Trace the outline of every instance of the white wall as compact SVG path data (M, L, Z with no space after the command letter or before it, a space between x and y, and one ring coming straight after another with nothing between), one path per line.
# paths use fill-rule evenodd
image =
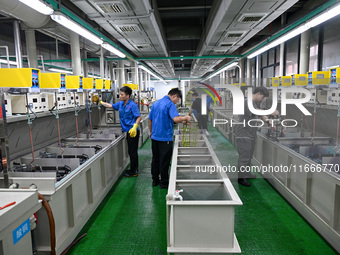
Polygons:
M165 84L162 82L151 81L150 86L155 88L156 94L156 98L157 100L162 98L166 95L167 95L169 91L173 88L177 88L178 86L178 81L175 81L167 82L167 84Z

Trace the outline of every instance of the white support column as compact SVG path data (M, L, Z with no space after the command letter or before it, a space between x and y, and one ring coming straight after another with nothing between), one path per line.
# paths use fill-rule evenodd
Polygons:
M240 82L242 82L240 83L245 82L244 72L245 68L245 58L241 58L243 59L239 60L240 72Z
M185 107L186 97L186 93L185 86L187 82L188 81L183 81L182 84L182 90L181 88L182 92L182 106Z
M252 63L251 59L247 59L247 65L246 78L246 82L248 86L252 86Z
M143 90L146 91L147 89L147 82L148 78L147 80L148 74L147 72L144 72L144 83Z
M255 76L256 80L256 87L259 87L261 85L260 80L260 66L259 68L260 63L259 58L261 56L257 55L259 56L256 56L256 78Z
M284 71L283 73L285 63L284 62L284 43L280 44L280 56L279 75L275 75L278 76L283 76L284 74L283 75Z
M81 75L81 61L80 52L79 39L79 35L71 31L70 30L70 35L71 53L72 65L73 75Z
M118 92L121 87L122 87L125 82L125 78L124 65L124 61L120 60L119 62L118 60L118 73L117 86L117 90Z
M149 73L148 74L148 90L151 91L150 89L151 77Z
M38 68L37 51L36 45L35 30L25 30L26 41L26 45L28 58L28 64L30 68Z
M300 74L304 74L308 72L309 70L310 51L310 29L301 34L300 56L299 71Z
M100 78L103 79L105 78L105 71L104 73L105 69L104 62L104 57L103 52L104 50L101 46L100 51Z

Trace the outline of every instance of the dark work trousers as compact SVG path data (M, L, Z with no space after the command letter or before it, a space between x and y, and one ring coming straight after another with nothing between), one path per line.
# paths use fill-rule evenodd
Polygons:
M238 178L246 178L247 172L242 172L241 169L242 165L243 167L250 166L254 151L255 147L255 140L254 140L247 138L236 138L236 145L239 156L238 163Z
M208 115L199 115L198 120L198 125L199 129L204 129L208 130L207 129Z
M133 172L138 172L138 144L139 140L140 132L138 129L135 137L131 138L129 134L127 131L127 136L128 152L130 159L130 171Z
M159 175L161 175L160 184L162 184L167 185L169 181L169 168L171 157L172 157L173 143L172 141L168 141L168 142L152 140L152 160L151 171L152 177L155 182L159 182Z

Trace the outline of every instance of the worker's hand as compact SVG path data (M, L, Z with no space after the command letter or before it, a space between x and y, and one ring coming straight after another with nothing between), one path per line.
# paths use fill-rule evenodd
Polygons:
M98 103L99 101L99 96L97 95L93 95L92 98L92 103Z
M137 132L138 124L135 123L131 129L130 128L129 133L130 137L134 138L137 134Z
M185 121L190 122L192 119L190 116L185 116Z
M213 118L213 114L210 110L209 113L211 117L212 118Z
M100 100L99 103L101 106L103 103L103 101Z

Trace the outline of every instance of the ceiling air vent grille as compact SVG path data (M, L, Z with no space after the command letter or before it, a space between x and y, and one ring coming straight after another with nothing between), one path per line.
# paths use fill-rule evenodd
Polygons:
M238 38L242 36L244 34L242 33L229 33L225 36L228 38Z
M244 23L252 23L257 22L263 19L265 15L266 14L243 14L238 20L239 22Z
M234 45L231 43L222 43L218 46L223 47L230 47Z
M102 4L98 5L99 9L100 7L101 9L104 13L120 13L124 12L124 8L123 10L122 5L112 4Z
M141 45L136 45L136 48L142 50L142 49L146 49L150 48L150 45L148 44L139 44Z
M126 33L131 33L140 31L140 30L137 24L133 24L131 25L118 25L117 27L121 32Z
M126 13L128 10L126 6L123 2L124 1L97 1L96 3L95 1L95 6L96 6L98 10L105 14L118 13Z

